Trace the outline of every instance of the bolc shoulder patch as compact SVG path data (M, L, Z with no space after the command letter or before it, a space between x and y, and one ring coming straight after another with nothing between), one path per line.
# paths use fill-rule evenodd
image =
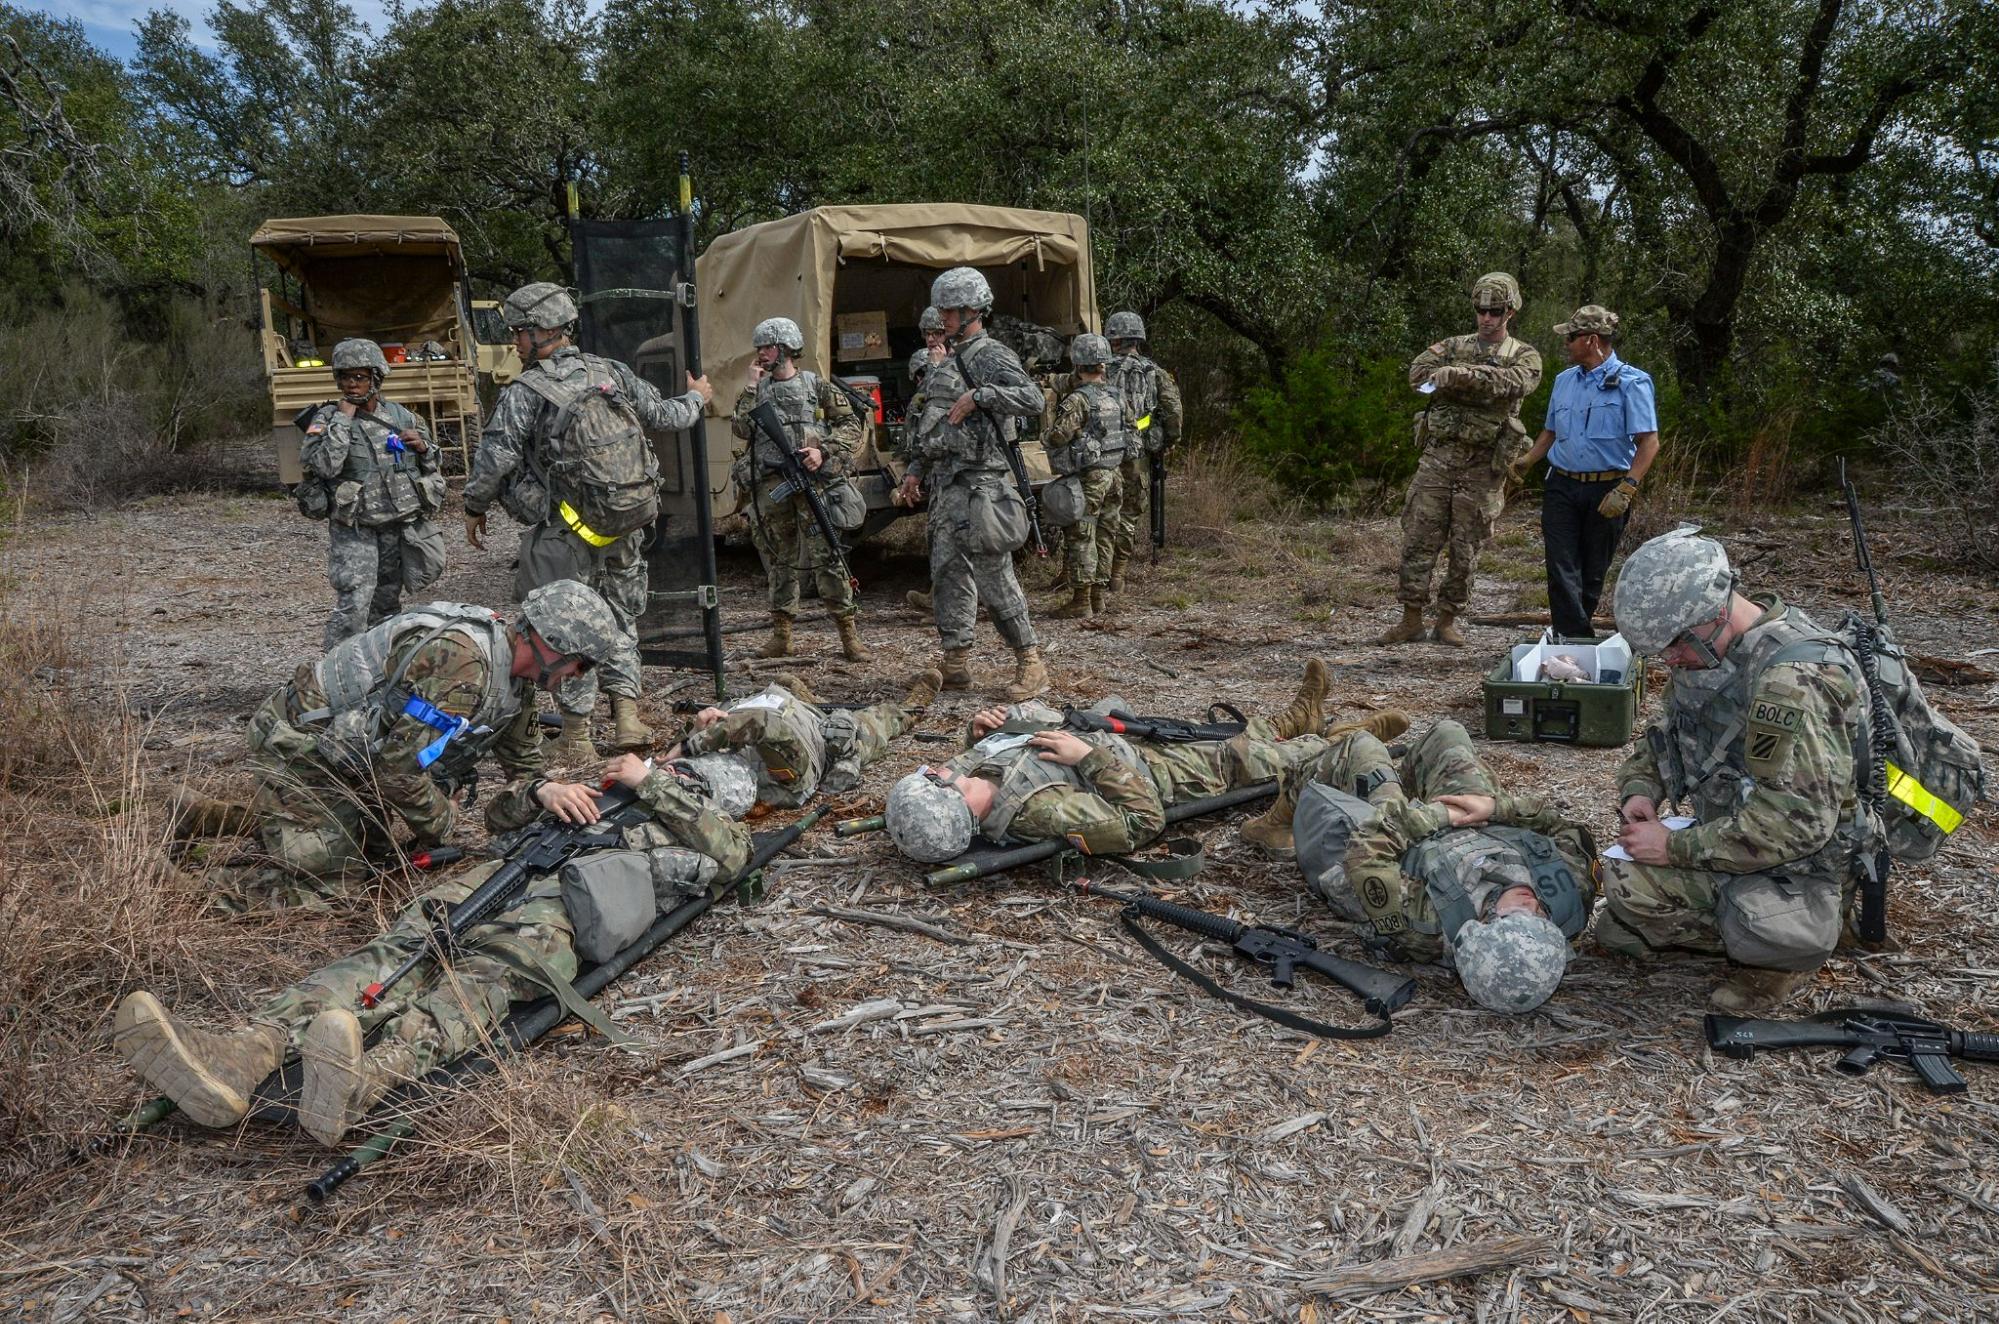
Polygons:
M1805 721L1804 709L1796 705L1760 697L1752 700L1744 751L1745 762L1753 774L1764 775L1781 767Z

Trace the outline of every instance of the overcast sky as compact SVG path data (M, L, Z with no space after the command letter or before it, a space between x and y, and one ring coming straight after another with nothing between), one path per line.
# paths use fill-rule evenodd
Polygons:
M81 22L88 38L98 47L121 59L130 60L136 48L134 33L137 23L150 10L162 8L179 12L189 20L198 38L205 44L213 43L204 16L213 6L212 0L16 0L18 7L40 11ZM382 0L345 0L370 30L381 31L385 11Z

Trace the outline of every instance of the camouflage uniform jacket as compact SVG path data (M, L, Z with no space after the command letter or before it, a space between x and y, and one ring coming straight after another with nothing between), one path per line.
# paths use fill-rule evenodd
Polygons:
M402 405L377 397L371 408L347 417L337 401L321 404L308 421L300 447L300 465L328 488L334 522L368 528L380 528L417 519L442 505L443 484L438 475L437 453L421 420ZM391 434L420 440L423 444L398 456L385 448Z
M802 369L786 380L766 373L752 390L746 390L738 397L731 422L734 436L749 442L748 452L754 459L754 475L759 478L782 469L783 459L775 444L754 427L750 413L761 404L770 403L785 424L794 446L817 445L824 453L822 467L815 474L829 479L843 474L864 436L864 425L844 392L816 374Z
M1542 373L1541 357L1534 347L1509 335L1497 346L1486 345L1474 333L1446 338L1430 346L1411 361L1408 375L1412 387L1428 383L1439 368L1451 367L1448 385L1439 385L1423 413L1428 439L1448 443L1471 443L1476 449L1525 439L1525 429L1519 418L1521 400L1538 386Z
M1044 442L1052 470L1061 476L1095 468L1116 469L1124 458L1124 440L1128 423L1117 395L1101 382L1081 381L1061 399Z
M911 471L934 489L948 485L961 472L1007 472L1005 446L1018 435L1018 418L1041 416L1046 403L1042 388L1029 376L1014 353L984 331L959 342L953 351L925 375L921 396L922 410L916 421ZM976 409L960 423L949 423L948 412L956 399L970 389Z
M505 386L485 427L463 497L467 515L482 516L497 499L522 524L537 524L548 517L542 430L553 417L547 400L519 380ZM679 397L666 397L621 362L586 355L573 346L565 346L524 369L522 373L541 372L563 381L585 374L590 360L603 364L646 428L662 431L684 430L700 423L703 407L699 393L691 390Z
M1514 886L1535 886L1529 863L1520 853L1520 844L1486 828L1521 829L1551 843L1577 885L1578 904L1561 916L1565 933L1573 940L1585 925L1594 899L1594 845L1584 828L1562 817L1538 795L1500 792L1488 826L1452 829L1444 806L1402 798L1399 787L1392 782L1382 788L1391 794L1369 797L1378 812L1355 836L1346 853L1346 875L1364 909L1373 919L1372 932L1398 959L1435 960L1442 956L1454 935L1443 931L1442 915L1450 896L1436 892L1432 884L1445 884L1453 894L1461 890L1474 916L1485 914L1498 895Z
M471 718L483 709L501 714L482 731L474 730L453 738L456 758L468 762L490 751L509 776L507 787L488 804L488 822L538 808L532 797L541 780L541 742L532 682L496 672L486 648L455 629L427 638L431 631L412 631L391 646L383 680L402 668L401 693L423 699L449 717ZM434 843L447 838L455 822L456 807L447 790L418 759L441 735L436 727L398 709L386 724L373 758L360 774L370 795L403 819L419 842ZM296 728L294 748L314 748L319 723L302 723L303 716L326 706L326 695L315 663L303 663L288 686L272 698L273 716ZM408 617L396 617L376 628L393 628Z
M1668 859L1675 866L1739 874L1770 872L1847 881L1855 853L1876 838L1880 826L1858 797L1855 752L1868 749L1868 692L1850 652L1801 611L1785 607L1775 595L1751 595L1765 611L1712 670L1674 669L1663 713L1619 769L1619 801L1641 794L1661 806L1684 801L1700 822L1668 836ZM1803 660L1771 660L1787 648L1807 653Z
M752 852L750 833L741 825L718 812L689 783L665 766L652 770L636 790L651 811L651 819L623 830L623 845L628 849L651 851L680 848L693 851L715 862L723 878L735 875L746 865ZM488 825L495 833L514 831L537 820L544 813L538 803L514 801L502 812L488 809ZM529 895L559 896L558 873L538 875Z
M708 726L691 731L681 743L688 757L753 748L759 757L758 800L787 809L801 806L815 794L828 762L827 714L797 698L781 685L772 684L762 692L731 704L726 716Z
M1157 453L1177 443L1182 435L1184 415L1181 392L1173 375L1142 353L1116 354L1107 366L1107 382L1120 396L1129 429L1126 445L1128 453Z

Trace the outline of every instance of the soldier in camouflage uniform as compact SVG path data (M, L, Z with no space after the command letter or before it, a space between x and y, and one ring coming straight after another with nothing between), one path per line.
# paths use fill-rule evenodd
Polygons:
M256 1010L247 1026L220 1033L196 1029L169 1013L150 991L125 997L114 1018L114 1045L140 1076L200 1126L225 1127L242 1121L256 1086L294 1051L304 1059L304 1074L296 1111L302 1128L323 1144L333 1145L393 1087L489 1042L511 1007L552 993L594 1014L571 987L580 963L558 873L537 874L527 883L526 898L501 920L470 930L448 970L433 962L420 966L373 1009L361 1006L361 992L390 974L423 944L432 925L426 904L450 906L470 895L503 864L494 859L441 884L404 910L393 929L352 954L321 968ZM609 776L635 790L651 812L649 820L621 830L622 848L644 854L660 909L740 873L751 855L749 835L733 820L747 804L747 774L740 803L724 804L712 781L675 766L652 770L629 753L612 761ZM493 822L496 830L524 827L534 816L527 802L515 799Z
M1058 480L1041 494L1043 513L1050 516L1065 500L1081 513L1063 529L1072 595L1069 603L1051 614L1059 619L1086 619L1103 610L1116 546L1122 467L1129 430L1119 395L1106 384L1106 368L1113 356L1109 342L1102 335L1086 334L1074 338L1069 355L1075 368L1074 388L1062 397L1043 444Z
M848 515L856 528L866 508L845 472L864 435L864 425L844 393L831 382L796 366L805 342L797 323L782 317L763 320L752 332L754 355L748 367L746 388L736 401L732 422L733 434L747 443L733 470L740 505L748 509L751 534L767 573L772 632L759 657L774 658L792 656L792 624L798 610L803 574L813 575L819 598L833 615L845 659L861 663L873 656L859 636L853 584L841 573L833 551L815 521L806 498L787 477L781 447L755 427L751 411L768 402L782 419L804 468L814 477L830 515Z
M1505 484L1511 469L1529 446L1519 415L1521 400L1538 386L1542 371L1539 351L1509 333L1521 302L1517 282L1505 272L1482 275L1472 288L1478 331L1436 342L1412 361L1409 371L1411 386L1435 388L1417 419L1417 437L1422 453L1403 511L1404 534L1398 595L1404 618L1380 640L1386 644L1422 639L1432 576L1440 549L1448 548L1448 568L1439 593L1435 640L1461 647L1466 641L1456 621L1467 605L1478 554L1503 508Z
M464 494L467 537L475 548L483 546L487 510L496 501L525 526L515 577L516 598L558 580L574 580L599 592L619 619L623 647L602 662L603 688L611 697L618 747L635 750L649 746L653 735L638 717L641 677L636 628L647 602L646 527L608 538L592 530L575 512L581 495L550 490L556 463L555 430L572 411L557 407L551 397L568 397L587 385L622 402L646 428L670 432L697 426L713 391L705 377L688 376L688 392L668 400L624 364L582 353L570 341L580 310L565 289L539 281L510 293L501 310L524 366L520 375L503 389L485 429ZM564 726L555 757L573 765L597 757L589 732L598 686L597 675L587 672L556 695ZM656 493L658 474L649 442L640 453Z
M1735 1013L1778 1005L1806 983L1837 945L1862 865L1883 838L1882 823L1860 793L1855 753L1870 748L1867 683L1846 641L1771 595L1741 595L1723 547L1689 526L1652 539L1628 556L1615 587L1616 625L1636 652L1658 656L1673 671L1663 713L1618 771L1624 859L1605 859L1607 908L1596 930L1605 949L1639 958L1675 949L1728 957L1734 972L1712 993L1711 1006ZM1696 824L1671 832L1660 816L1675 801L1694 814Z
M928 491L932 598L943 650L941 671L946 689L970 689L970 652L978 608L983 601L1003 639L1016 651L1016 673L1004 696L1017 703L1047 690L1049 682L1025 598L1013 568L1012 553L1028 539L1027 511L1009 470L1005 447L1014 443L1018 419L1041 414L1045 399L1016 356L984 331L993 301L991 287L976 269L961 266L942 273L933 283L932 296L953 346L950 356L931 368L924 381L922 416L916 420L913 456L900 490L901 503L912 506Z
M901 702L884 702L857 708L827 708L797 676L778 676L760 692L722 707L706 707L696 714L693 728L669 754L672 758L754 749L758 762L757 802L779 808L801 808L819 791L840 795L859 785L862 771L882 757L891 741L908 730L937 695L942 676L931 669L918 676Z
M895 783L886 806L886 827L899 850L912 859L935 864L964 853L976 832L994 843L1020 844L1063 839L1088 854L1123 854L1145 847L1163 831L1166 808L1279 777L1286 770L1313 762L1326 750L1324 705L1328 678L1323 662L1313 659L1291 704L1274 720L1252 719L1245 733L1224 741L1150 742L1108 733L1060 731L1061 714L1041 703L988 709L975 715L968 731L966 750L936 771L924 767ZM1130 711L1115 695L1094 706L1091 712Z
M304 421L299 457L313 491L298 493L302 509L317 513L322 505L330 524L329 577L337 598L322 639L325 649L397 613L404 590L413 594L439 579L445 567L443 533L430 518L444 503L444 482L423 422L400 404L382 399L380 392L390 368L376 343L363 339L347 339L335 346L331 363L339 398L316 407Z
M912 353L908 367L910 380L920 388L929 369L948 355L948 348L941 315L934 306L927 306L919 317L919 329L925 344ZM912 404L911 417L916 413Z
M1149 461L1181 441L1184 414L1181 393L1174 376L1144 354L1148 333L1137 312L1123 311L1111 314L1104 327L1114 354L1106 377L1120 398L1128 425L1119 474L1119 514L1112 540L1114 551L1106 587L1112 595L1123 591L1126 568L1148 519Z
M1584 827L1563 817L1540 795L1506 792L1479 760L1466 729L1446 719L1409 747L1398 770L1389 751L1374 734L1363 730L1334 743L1316 765L1288 776L1283 795L1299 807L1282 834L1288 847L1294 820L1303 838L1298 847L1308 886L1345 920L1363 925L1362 940L1394 960L1450 963L1473 1000L1495 1011L1530 1011L1551 996L1568 964L1571 942L1582 934L1594 901L1594 843Z
M618 621L598 594L570 581L559 581L530 593L511 627L486 607L434 602L393 617L305 664L252 714L248 741L259 786L250 807L191 799L180 806L182 836L254 831L267 864L223 871L216 903L226 909L320 905L371 873L393 853L392 825L399 817L419 848L443 842L457 822L453 792L474 780L479 759L490 750L508 775L508 785L488 803L488 822L541 809L593 819L588 788L543 777L533 692L554 687L613 653L620 642Z

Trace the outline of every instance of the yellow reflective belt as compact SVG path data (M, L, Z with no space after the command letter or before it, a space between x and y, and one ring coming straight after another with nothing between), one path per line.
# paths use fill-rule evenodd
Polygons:
M572 506L564 500L558 504L558 512L567 527L585 541L595 547L603 547L617 541L617 537L600 535L587 526Z
M1887 789L1889 794L1916 814L1931 821L1946 835L1953 833L1963 820L1962 813L1923 786L1916 778L1890 762L1887 766Z
M1134 426L1138 430L1142 431L1148 429L1151 424L1151 418L1149 413L1137 419Z

